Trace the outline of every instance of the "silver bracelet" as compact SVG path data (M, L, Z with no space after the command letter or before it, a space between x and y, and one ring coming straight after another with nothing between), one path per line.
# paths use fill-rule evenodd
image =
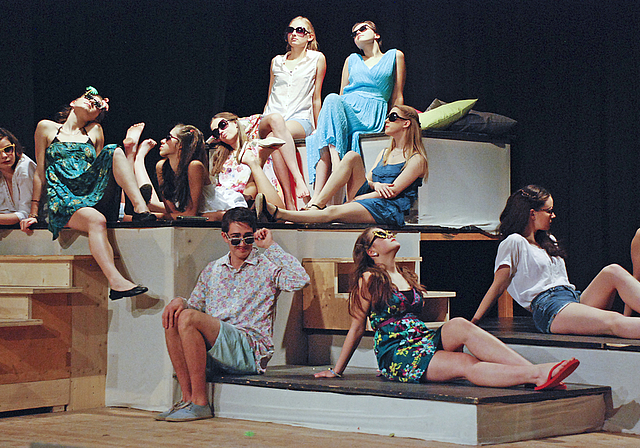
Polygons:
M330 367L328 370L335 376L339 378L342 378L342 375L338 373L332 368Z

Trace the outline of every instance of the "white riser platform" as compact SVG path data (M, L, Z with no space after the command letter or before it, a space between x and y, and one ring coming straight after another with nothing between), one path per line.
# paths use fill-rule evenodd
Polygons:
M244 384L214 383L213 399L215 415L219 417L251 420L293 425L320 429L407 437L470 445L510 442L599 430L603 425L607 404L606 393L570 396L554 392L544 397L537 392L508 389L497 389L435 384L414 386L412 390L375 378L375 371L371 370L362 377L362 369L348 369L345 378L332 380L312 379L309 367L291 367L293 371L306 373L283 374L284 388L271 385L259 386L253 378ZM371 386L381 388L376 392L367 394L354 390L360 386L367 390ZM425 391L422 397L412 394L417 390ZM488 399L484 394L495 394L496 400ZM325 387L325 391L313 390L318 387ZM511 400L512 394L518 395L517 399Z
M547 362L551 359L564 359L575 357L579 359L581 363L579 368L570 377L571 383L586 384L601 384L610 386L612 390L613 412L608 417L603 429L608 431L640 434L640 353L636 352L607 350L597 350L556 347L517 345L508 345L528 359L536 363Z
M419 189L418 206L418 224L457 228L473 225L491 232L495 231L499 223L499 216L510 193L510 144L499 141L494 142L463 140L444 138L422 137L428 155L429 169L429 180ZM389 137L377 134L360 138L366 170L373 168L377 154L389 144ZM309 179L307 166L306 147L299 139L296 144L302 160L305 179Z

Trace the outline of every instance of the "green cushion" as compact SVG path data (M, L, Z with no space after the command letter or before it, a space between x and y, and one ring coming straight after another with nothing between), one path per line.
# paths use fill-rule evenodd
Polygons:
M447 127L449 125L467 114L477 101L477 99L471 99L467 100L461 100L441 105L436 108L419 114L421 129L435 129Z

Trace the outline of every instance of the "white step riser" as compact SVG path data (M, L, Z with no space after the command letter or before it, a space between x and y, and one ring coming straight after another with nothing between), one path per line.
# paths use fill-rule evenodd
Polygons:
M0 285L5 286L29 286L34 287L43 286L72 287L72 270L71 263L67 261L56 262L44 261L11 261L13 262L0 261Z
M0 294L0 319L31 319L31 297L23 295L10 295Z

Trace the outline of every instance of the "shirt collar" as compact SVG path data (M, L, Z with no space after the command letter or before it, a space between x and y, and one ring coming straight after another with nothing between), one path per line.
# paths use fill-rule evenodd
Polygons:
M240 269L246 264L255 265L258 263L258 249L255 247L253 247L251 252L248 257L244 260L243 264ZM222 264L230 268L231 269L235 269L232 265L230 259L230 251L224 258L223 262Z

